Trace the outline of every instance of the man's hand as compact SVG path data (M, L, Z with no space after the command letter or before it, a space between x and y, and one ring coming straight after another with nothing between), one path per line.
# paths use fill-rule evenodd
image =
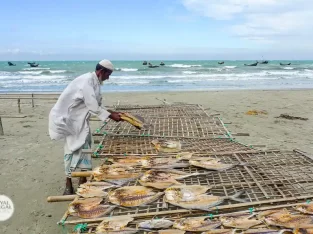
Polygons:
M117 122L121 121L122 120L120 116L120 113L118 112L111 112L111 116L110 114L109 118Z

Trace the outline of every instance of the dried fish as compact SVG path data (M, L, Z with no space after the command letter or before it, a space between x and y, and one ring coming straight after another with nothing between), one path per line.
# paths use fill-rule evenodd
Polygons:
M268 216L273 215L275 214L279 216L283 214L290 214L290 212L286 209L277 209L275 210L269 210L263 211L258 213L257 217L260 221L261 220Z
M152 229L162 229L171 227L173 224L173 222L169 220L165 219L153 219L151 220L150 220L139 223L139 228Z
M207 231L200 234L234 234L236 230L230 229L214 229Z
M297 228L293 230L293 233L296 234L313 234L313 228Z
M159 189L165 189L175 184L180 184L177 180L186 178L191 176L204 175L210 174L210 172L208 173L193 173L191 174L184 172L172 169L171 170L165 169L153 169L144 173L144 174L140 179L139 181L141 185L149 187L153 187Z
M96 218L101 217L112 211L116 206L103 205L99 203L101 203L103 199L101 198L89 198L85 199L81 199L74 201L73 202L69 204L68 210L70 214L70 215L77 216L81 218L87 218L85 219Z
M223 226L228 227L239 229L248 229L257 225L261 224L262 222L261 220L251 219L252 215L253 216L255 215L239 214L236 215L231 215L221 216L220 219L223 225Z
M77 189L77 190L76 194L80 196L85 198L100 197L106 197L108 194L102 190L102 189L95 186L87 186L83 184Z
M137 115L133 115L129 113L121 113L121 119L128 122L129 123L138 129L142 129L144 126L144 119L141 117Z
M141 162L143 168L161 169L172 168L177 168L188 167L189 165L189 163L180 163L178 162L182 159L163 158L156 158L148 157L144 157Z
M127 207L131 207L140 206L150 203L156 200L165 193L161 192L153 192L153 190L152 189L141 186L126 186L109 192L109 200L111 203Z
M313 214L313 205L312 203L310 204L301 204L296 206L295 209L300 212L304 214Z
M151 142L155 147L158 151L163 152L178 152L180 151L182 146L180 142L179 141L175 141L160 139L158 140L154 140Z
M241 163L233 164L225 164L220 162L220 160L208 158L210 159L206 161L202 160L193 160L195 159L189 160L189 163L194 166L204 168L210 170L218 171L222 171L227 170L239 165L247 165L245 164L239 164ZM207 157L206 159L208 159Z
M165 190L165 195L166 199L168 202L173 201L193 201L197 199L197 196L205 193L211 188L210 186L192 185L176 185L170 187Z
M187 209L191 209L208 210L213 207L221 204L227 199L236 201L241 202L246 202L246 200L240 199L239 198L244 192L245 191L241 191L232 196L227 196L223 197L211 195L202 194L198 195L195 195L191 193L190 195L186 194L182 198L181 195L176 195L172 193L174 195L168 196L166 195L165 201L173 205L181 207Z
M273 214L268 216L264 218L265 222L270 225L288 228L293 228L300 227L304 225L306 225L313 224L313 217L305 215L297 215L287 214L275 213Z
M124 158L112 158L107 161L109 161L115 164L125 165L128 166L132 166L141 165L141 163L142 157L136 156L128 156Z
M182 153L178 153L176 156L177 159L186 160L188 160L192 158L192 155L195 153L187 152L180 152Z
M119 218L115 220L114 219L107 221L109 220L105 220L100 223L96 229L96 234L132 234L137 232L139 230L135 229L126 227L126 226L129 222L133 221L133 218Z
M275 229L252 229L244 231L240 234L278 234L289 233L293 233L289 230L285 229L273 230Z
M221 226L221 222L218 220L211 220L206 218L208 217L193 217L191 218L184 218L174 222L173 227L181 230L188 231L194 231L198 232L203 231L208 231L212 229L214 229L220 226Z
M165 230L161 230L147 233L150 234L185 234L185 231L180 230L176 229L169 229Z
M103 181L101 180L107 181L111 183L113 183L117 185L122 185L128 182L135 180L141 176L143 174L139 173L135 173L137 172L132 167L114 164L110 165L100 165L102 166L96 168L93 172L94 179L97 181Z

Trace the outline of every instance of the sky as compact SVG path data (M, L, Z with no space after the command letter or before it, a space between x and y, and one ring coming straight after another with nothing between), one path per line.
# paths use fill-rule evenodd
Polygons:
M105 58L115 60L150 60L154 59L169 60L211 60L228 59L232 60L284 59L288 60L313 59L313 44L311 39L313 35L313 0L158 0L95 0L91 1L83 0L56 0L52 1L40 0L27 1L23 0L2 1L0 11L0 60L96 60Z

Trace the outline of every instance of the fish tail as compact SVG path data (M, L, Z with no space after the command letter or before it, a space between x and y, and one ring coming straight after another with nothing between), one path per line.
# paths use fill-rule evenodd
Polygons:
M244 191L246 190L241 190L243 191L240 191L233 195L228 197L228 199L235 201L241 202L243 203L248 201L245 199L240 199L239 197L246 192Z

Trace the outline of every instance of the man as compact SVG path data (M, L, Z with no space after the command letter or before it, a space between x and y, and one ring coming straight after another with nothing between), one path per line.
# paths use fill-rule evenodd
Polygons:
M95 72L84 74L74 79L65 89L60 96L57 102L50 112L49 119L49 133L52 140L65 139L64 154L64 159L66 179L66 187L64 193L64 195L74 194L71 177L71 172L80 167L81 171L92 170L91 159L91 155L82 153L82 149L86 149L91 148L91 138L89 122L91 114L97 116L100 120L105 121L108 117L115 121L121 121L120 114L103 108L101 107L102 101L101 90L101 86L105 80L108 80L114 69L113 64L107 60L102 60L97 64ZM79 184L85 183L87 178L80 178Z

